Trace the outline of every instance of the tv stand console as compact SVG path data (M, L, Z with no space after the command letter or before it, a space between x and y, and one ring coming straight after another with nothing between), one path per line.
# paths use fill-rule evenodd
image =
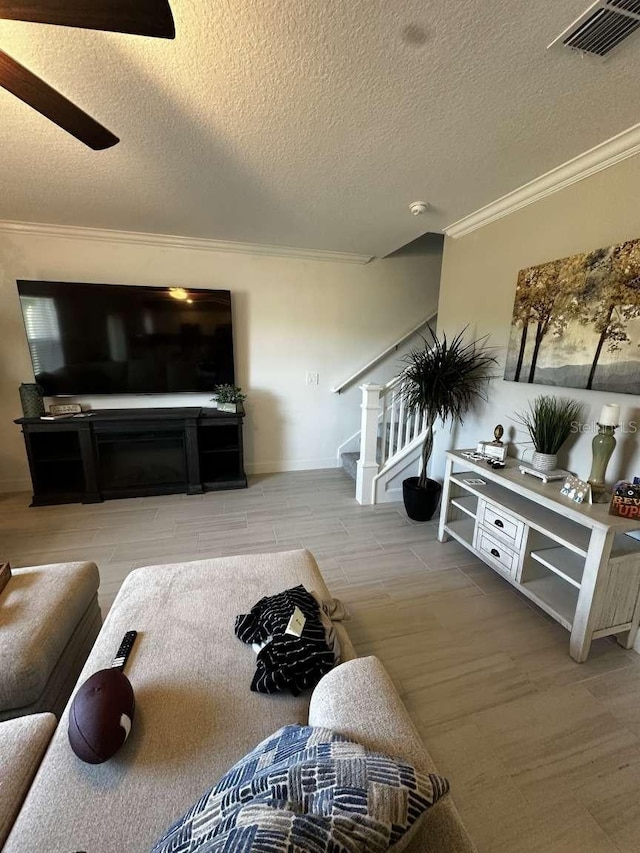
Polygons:
M637 537L640 522L609 515L607 505L578 505L560 494L560 482L544 484L519 472L517 460L507 460L507 467L501 471L463 457L459 451L448 451L439 532L440 542L454 537L518 590L571 632L570 654L578 663L587 660L592 639L612 635L626 648L633 647L640 619L640 541Z
M22 426L33 486L32 506L77 502L92 503L110 499L177 493L197 494L206 491L247 487L244 469L242 426L244 411L230 414L211 409L181 408L98 410L52 421L24 417L14 422Z

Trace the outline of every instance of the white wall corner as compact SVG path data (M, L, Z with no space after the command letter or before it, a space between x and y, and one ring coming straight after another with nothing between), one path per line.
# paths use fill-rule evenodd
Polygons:
M624 160L640 153L640 124L639 123L516 189L500 198L442 229L446 235L453 238L462 237L514 212L521 209Z

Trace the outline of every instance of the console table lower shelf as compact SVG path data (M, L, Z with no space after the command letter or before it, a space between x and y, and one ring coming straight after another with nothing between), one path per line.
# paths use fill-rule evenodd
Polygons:
M504 471L497 471L464 458L459 451L449 451L447 457L439 529L439 541L455 539L571 632L570 654L578 662L585 662L593 639L613 635L624 648L634 647L640 619L640 535L637 523L610 515L604 505L577 505L562 497L557 483L538 483L520 473L516 460L509 460Z

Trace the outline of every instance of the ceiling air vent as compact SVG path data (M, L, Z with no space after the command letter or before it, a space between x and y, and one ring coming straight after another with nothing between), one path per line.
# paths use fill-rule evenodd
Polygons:
M604 58L640 27L640 0L597 0L567 29L550 44L548 48L569 48L584 54L588 54Z

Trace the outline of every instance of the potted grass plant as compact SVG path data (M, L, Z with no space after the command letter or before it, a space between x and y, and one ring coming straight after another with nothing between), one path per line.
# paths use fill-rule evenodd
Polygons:
M426 431L421 454L421 474L403 480L403 499L408 516L413 520L424 521L431 519L437 507L442 487L438 482L427 476L428 465L433 449L433 434L437 419L444 422L448 419L462 423L464 414L478 398L486 399L486 384L492 375L491 368L496 362L492 348L486 346L487 337L468 342L464 341L465 329L450 340L443 334L440 339L430 328L430 340L423 337L423 345L405 356L403 395L408 410L425 418Z
M536 470L547 472L557 468L557 454L581 418L583 411L582 404L569 398L541 395L529 402L528 410L516 414L515 420L528 431L534 449L532 465Z

